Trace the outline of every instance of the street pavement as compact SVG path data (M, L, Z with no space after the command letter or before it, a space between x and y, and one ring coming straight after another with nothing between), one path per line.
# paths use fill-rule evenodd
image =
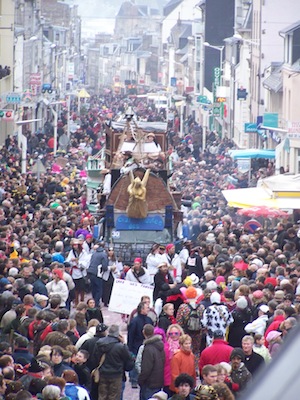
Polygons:
M119 325L121 333L125 338L127 342L127 325L126 323L122 321L121 314L109 311L107 307L102 307L102 312L105 324L109 326L113 324ZM128 374L127 375L127 379L124 392L123 395L123 400L138 400L139 398L139 389L132 389L129 381Z

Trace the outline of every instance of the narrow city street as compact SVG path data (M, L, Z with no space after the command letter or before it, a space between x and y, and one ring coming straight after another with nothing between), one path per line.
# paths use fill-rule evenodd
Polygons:
M109 326L113 324L116 324L120 326L120 329L122 334L126 339L127 341L127 324L123 322L121 318L121 314L116 313L114 312L110 312L107 307L102 307L102 311L104 319L104 322ZM139 389L132 389L129 380L128 375L127 378L125 389L123 396L123 400L138 400L139 398Z

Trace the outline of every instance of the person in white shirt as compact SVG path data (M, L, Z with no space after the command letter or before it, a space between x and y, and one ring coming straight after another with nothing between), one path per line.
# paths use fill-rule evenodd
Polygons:
M65 307L69 295L69 291L66 283L63 279L63 271L57 268L52 271L52 274L53 280L47 283L46 286L48 293L50 299L53 294L59 294L61 298L60 308L61 307Z
M247 324L244 329L247 333L258 334L264 335L266 329L266 325L269 317L268 318L269 307L264 304L259 307L258 312L258 318L256 319L252 322Z
M146 268L142 267L142 259L138 257L134 259L134 263L132 268L127 272L126 276L126 280L133 282L144 284L150 284L150 277L149 273Z
M182 279L182 268L181 261L179 256L175 251L175 246L172 242L166 246L166 251L161 262L166 262L169 267L169 270L173 278L177 283L181 283Z
M87 269L89 265L91 257L91 254L87 254L82 247L83 241L78 239L73 238L71 241L72 248L69 253L66 262L70 263L71 267L71 271L70 274L75 284L75 307L79 301L80 296L80 301L84 301L85 285L85 281L84 279L87 275Z
M162 247L158 244L154 244L151 249L150 253L147 255L146 260L146 266L149 273L150 277L151 284L154 284L154 277L155 275L158 271L158 265L161 264L164 251L165 251L165 247L164 246Z

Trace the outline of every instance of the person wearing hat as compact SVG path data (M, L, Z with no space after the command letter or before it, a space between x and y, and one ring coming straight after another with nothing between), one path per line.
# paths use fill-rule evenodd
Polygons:
M233 347L231 346L225 341L223 332L220 330L215 330L213 337L213 341L211 346L205 348L201 353L199 363L199 370L200 375L203 367L208 364L215 365L221 362L230 362L230 357Z
M276 330L270 330L266 337L266 342L267 340L270 355L272 358L279 352L281 348L283 343L282 338L282 332L280 332Z
M34 308L38 309L36 310L41 310L45 308L47 305L48 300L48 296L43 295L38 293L37 292L34 296L35 302Z
M140 400L148 400L152 395L160 390L164 385L164 373L165 357L164 344L160 335L154 335L154 327L150 324L146 324L143 328L143 334L145 339L143 343L143 349L140 372L138 379L138 382L140 386Z
M264 304L259 307L258 312L258 318L249 323L245 326L245 330L249 335L249 333L254 334L259 334L263 335L265 333L267 321L268 321L269 315L268 317L269 307Z
M127 272L126 277L125 279L129 281L139 283L146 284L150 284L151 282L150 276L148 271L146 268L142 267L142 258L138 257L137 256L134 260L133 267Z
M243 337L242 342L242 347L245 357L244 361L245 365L251 374L254 375L264 364L265 366L265 361L263 357L253 351L254 341L253 336L247 335Z
M170 272L173 278L177 283L181 283L182 279L182 268L181 261L179 256L175 251L175 246L173 243L169 243L166 247L166 251L163 257L162 262L166 262L169 267Z
M79 301L84 301L85 287L85 279L84 279L87 275L87 270L89 267L91 258L82 247L83 241L75 238L74 237L71 241L72 248L69 253L66 262L69 262L71 265L71 270L70 274L74 282L75 286L75 305L76 307Z
M212 343L214 331L219 330L223 331L224 337L228 326L233 322L233 318L226 305L221 304L221 297L218 292L214 292L210 295L210 299L211 305L206 308L203 314L202 323L203 327L207 328L207 333L206 337L207 347Z
M264 334L265 337L265 339L269 332L273 330L276 331L279 329L281 324L285 321L286 317L286 315L283 309L282 309L279 308L274 311L274 315L273 320L267 328ZM268 341L266 344L266 347L268 347Z
M184 332L190 336L192 340L192 346L193 352L198 362L199 361L200 351L202 336L202 329L201 320L203 316L204 309L204 305L197 303L198 294L197 290L194 286L190 286L185 290L184 294L186 301L179 306L178 310L176 315L177 323L183 328Z
M242 338L246 335L245 326L253 320L251 309L248 304L247 298L244 296L240 296L235 303L235 307L232 312L233 322L229 327L228 340L229 344L233 347L237 347L241 346Z
M158 266L158 272L155 274L154 279L154 288L153 297L154 303L158 298L162 299L162 303L165 304L167 296L171 293L172 289L176 289L177 283L173 281L173 277L172 277L167 264L166 262L161 262Z
M127 346L124 342L124 338L120 334L119 325L110 325L107 336L98 340L95 347L95 350L91 357L92 369L97 368L99 365L101 358L105 355L104 360L100 368L100 377L98 385L98 391L99 399L108 400L119 400L121 396L123 375L125 371L130 371L134 366L134 360Z
M48 282L46 286L48 293L48 295L49 299L52 295L57 294L59 294L61 299L60 307L65 307L69 295L69 291L66 283L63 279L63 271L57 268L52 271L52 281Z
M151 284L154 284L154 277L155 275L158 271L158 265L161 263L162 259L162 255L160 251L160 244L156 243L152 245L150 252L147 256L146 259L146 265L150 276L150 280Z
M88 339L84 342L80 348L82 350L87 350L90 355L94 354L95 349L97 341L101 338L104 338L107 334L108 327L107 325L103 323L99 323L96 327L95 334L93 338ZM92 360L91 362L92 357L90 356L87 361L87 365L90 370L92 370Z
M111 191L111 182L112 178L111 171L108 169L105 168L100 171L100 173L103 178L103 183L101 192L100 203L100 209L103 209L107 200L108 197Z
M230 364L232 369L231 372L230 377L232 382L236 384L238 384L239 389L237 391L238 395L239 394L245 390L248 384L250 384L252 380L252 375L245 365L244 363L245 357L245 355L242 348L234 348L231 354L230 359Z

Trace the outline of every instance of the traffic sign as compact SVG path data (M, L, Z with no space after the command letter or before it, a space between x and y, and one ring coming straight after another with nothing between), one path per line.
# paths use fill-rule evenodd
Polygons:
M20 104L21 102L21 98L20 94L12 92L13 93L8 93L6 96L6 102L10 104Z

